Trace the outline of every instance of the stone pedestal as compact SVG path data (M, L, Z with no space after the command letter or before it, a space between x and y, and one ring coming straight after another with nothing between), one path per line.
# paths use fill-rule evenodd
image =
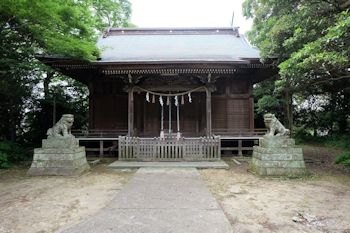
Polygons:
M85 147L79 146L77 138L71 137L54 137L42 140L42 148L35 148L34 153L33 161L29 170L27 174L30 175L77 175L82 173L90 168L86 160Z
M301 176L305 174L305 166L304 162L302 148L295 147L295 140L285 136L269 136L265 135L262 139L259 140L259 146L254 146L253 150L252 165L252 170L257 174L263 176Z

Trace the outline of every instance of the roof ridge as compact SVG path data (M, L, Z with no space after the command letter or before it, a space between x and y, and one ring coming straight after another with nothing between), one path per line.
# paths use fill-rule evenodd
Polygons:
M162 31L172 30L177 31L199 30L234 30L240 28L238 27L144 27L126 28L112 28L114 27L108 29L111 31L123 31L121 30L128 31L153 31L157 30Z
M103 39L109 36L133 35L170 35L174 34L180 35L178 34L189 35L196 34L200 35L209 34L227 34L235 36L240 37L239 31L239 27L199 27L177 28L172 28L167 28L110 28L106 29L102 35Z

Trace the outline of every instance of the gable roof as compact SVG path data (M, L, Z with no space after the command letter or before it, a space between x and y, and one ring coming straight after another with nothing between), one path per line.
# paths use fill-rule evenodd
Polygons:
M259 51L251 46L247 41L244 36L238 33L238 28L179 28L175 29L165 28L146 28L142 29L138 28L132 29L111 29L98 39L97 46L102 49L100 58L100 62L189 62L231 62L244 63L248 60L260 60Z

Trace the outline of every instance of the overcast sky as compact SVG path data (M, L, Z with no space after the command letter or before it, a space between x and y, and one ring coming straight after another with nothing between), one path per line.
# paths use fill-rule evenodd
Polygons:
M132 14L131 21L139 27L229 27L231 24L232 15L234 11L234 26L240 26L240 33L244 33L251 28L251 20L246 20L242 15L242 2L245 0L217 0L213 1L209 0L129 0L132 4Z

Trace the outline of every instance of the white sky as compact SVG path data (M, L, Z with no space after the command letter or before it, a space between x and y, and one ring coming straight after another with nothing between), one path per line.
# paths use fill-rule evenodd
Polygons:
M240 33L244 33L251 28L252 21L244 18L242 14L242 4L244 0L217 0L213 1L209 0L129 0L132 4L132 13L131 22L135 24L138 27L230 27L231 23L232 15L234 11L234 26L240 26Z

